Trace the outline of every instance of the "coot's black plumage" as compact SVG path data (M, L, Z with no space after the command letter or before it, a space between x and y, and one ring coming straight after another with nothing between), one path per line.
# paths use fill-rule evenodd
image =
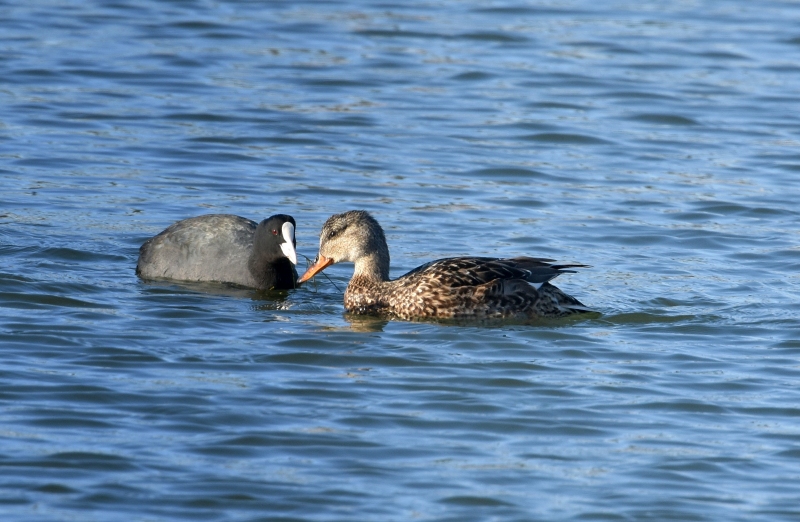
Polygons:
M258 223L239 216L224 214L214 214L190 218L177 222L147 241L141 247L136 272L142 279L165 279L200 282L222 282L263 290L296 288L297 273L294 266L297 262L295 247L295 221L291 216L280 214L272 216Z

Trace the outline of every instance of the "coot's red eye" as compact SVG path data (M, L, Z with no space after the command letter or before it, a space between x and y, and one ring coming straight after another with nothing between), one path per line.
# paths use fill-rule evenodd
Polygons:
M275 229L273 229L272 232L273 235L278 235L278 231Z

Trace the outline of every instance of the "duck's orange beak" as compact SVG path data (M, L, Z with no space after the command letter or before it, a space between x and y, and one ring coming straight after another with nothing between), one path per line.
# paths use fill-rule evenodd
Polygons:
M319 255L317 261L310 267L307 270L298 280L298 283L302 283L306 281L318 273L325 269L329 265L333 264L333 259L329 258Z

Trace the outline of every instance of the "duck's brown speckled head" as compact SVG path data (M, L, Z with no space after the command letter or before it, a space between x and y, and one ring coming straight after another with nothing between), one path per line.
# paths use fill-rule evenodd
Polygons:
M321 231L319 253L315 262L298 281L304 282L331 264L342 262L355 262L354 276L363 276L383 281L388 281L390 258L384 232L378 223L368 212L361 210L354 210L331 216L324 224Z

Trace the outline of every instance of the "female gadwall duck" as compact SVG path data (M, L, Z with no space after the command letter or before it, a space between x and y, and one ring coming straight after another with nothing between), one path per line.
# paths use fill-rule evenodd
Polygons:
M525 257L502 259L482 257L461 257L441 259L423 265L394 280L389 279L390 257L383 230L368 212L355 210L331 216L322 227L319 253L315 262L298 281L302 283L332 264L347 261L355 263L354 274L344 294L344 306L348 313L389 315L404 319L456 319L469 320L504 319L525 320L566 316L592 310L547 282L561 274L575 271L567 269L588 266L579 264L559 265L548 259Z
M190 218L175 223L142 245L135 273L144 279L167 279L198 282L222 282L262 290L296 288L297 273L294 266L297 262L295 234L295 221L291 216L280 214L272 216L258 223L235 215L215 214Z

